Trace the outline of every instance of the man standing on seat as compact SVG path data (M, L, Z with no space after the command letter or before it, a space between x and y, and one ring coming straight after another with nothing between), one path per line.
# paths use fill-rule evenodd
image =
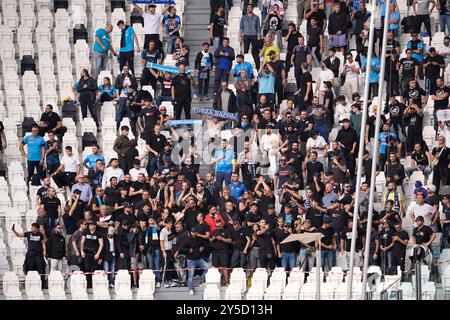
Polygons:
M94 54L96 70L95 77L96 81L102 70L106 70L107 66L108 58L108 53L110 49L114 56L118 56L118 55L111 45L111 41L110 34L114 28L111 24L107 24L105 28L100 28L96 30L95 35L95 40L93 48L93 54Z
M134 44L137 46L136 52L139 53L140 51L139 42L134 30L131 26L127 26L123 20L119 20L117 25L121 31L120 54L119 52L120 72L126 64L128 65L133 75L134 75L134 49L135 51Z
M36 169L38 175L42 178L44 177L43 167L45 151L44 147L45 141L39 134L39 127L36 125L32 127L32 134L28 136L24 137L19 147L20 151L27 159L28 176L27 177L27 185L31 180L35 170ZM27 145L27 151L26 153L23 146Z
M82 69L81 71L80 78L77 84L77 90L83 119L87 118L87 111L88 107L91 115L97 126L98 131L99 129L99 124L96 112L95 103L96 97L96 93L98 90L97 81L89 75L88 69Z

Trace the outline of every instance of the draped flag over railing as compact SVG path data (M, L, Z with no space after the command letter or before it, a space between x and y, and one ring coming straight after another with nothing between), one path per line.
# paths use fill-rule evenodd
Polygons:
M175 1L171 0L132 0L132 3L135 4L168 4L172 5L175 4Z
M179 74L179 70L178 67L172 66L166 66L154 63L150 63L148 64L149 68L171 73L175 74ZM187 74L191 73L191 70L188 68L186 68L186 72Z
M235 113L231 113L212 109L196 107L193 107L192 110L197 113L210 116L213 117L225 119L238 120L239 118L237 114Z

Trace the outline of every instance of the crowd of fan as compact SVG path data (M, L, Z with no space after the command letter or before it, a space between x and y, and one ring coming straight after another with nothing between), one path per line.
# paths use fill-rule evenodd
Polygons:
M297 22L285 22L283 1L262 1L262 20L252 12L258 1L244 1L239 35L244 49L232 48L226 34L225 1L211 1L210 39L206 39L194 61L189 61L190 49L180 36L181 20L173 6L167 7L159 15L152 4L144 10L135 4L132 14L143 17L145 34L142 55L144 68L140 80L134 76L133 58L141 48L132 27L121 21L116 25L122 30L121 48L112 49L109 35L113 25L97 30L93 49L97 65L96 76L105 69L109 51L119 56L121 72L114 83L107 77L101 86L85 69L74 88L85 119L88 108L97 125L101 126L95 106L109 100L117 102L116 123L120 132L113 147L118 157L106 162L99 146L93 146L91 154L80 162L78 151L68 146L62 150L60 141L65 132L60 119L49 104L32 134L23 139L21 150L27 158L29 182L36 171L43 181L36 198L39 218L29 232L15 234L27 237L29 244L25 267L45 274L42 256L49 259L51 270L62 270L62 259L88 273L101 268L109 272L110 287L114 287L114 270L126 268L132 271L133 287L138 285L139 271L148 268L155 270L157 286L187 285L193 294L193 278L198 268L202 277L210 264L222 270L224 283L229 282L229 268L247 268L249 277L255 268L280 266L290 269L300 266L305 272L314 267L317 244L322 248L322 268L328 270L337 263L348 266L352 229L357 228L356 250L357 266L362 266L362 252L370 249L370 264L381 266L384 273L392 274L398 265L405 271L406 249L410 236L414 243L428 248L440 231L446 243L450 237L450 205L447 193L450 182L450 124L433 119L437 141L434 147L426 144L422 136L424 111L429 99L433 99L434 111L449 109L449 90L442 76L450 56L450 39L447 35L438 48L428 47L420 38L422 22L431 34L429 15L433 9L439 10L441 31L449 35L450 3L445 0L414 0L412 8L417 22L407 46L405 57L400 58L401 17L395 0L386 8L383 0L379 1L382 19L389 19L386 59L386 105L371 103L378 94L382 29L378 32L370 73L366 78L370 85L363 165L364 183L356 185L356 161L361 131L363 100L358 74L366 72L369 13L363 1L299 0L300 20L307 19L307 34L300 34ZM210 170L204 177L199 174L204 154L193 144L181 151L173 151L181 141L199 139L198 134L187 130L180 134L169 124L172 119L190 118L192 96L199 100L212 98L214 109L238 114L238 121L203 117L202 134L212 146ZM373 212L371 248L364 248L374 139L380 142L377 175L383 170L386 180L379 212ZM413 197L415 202L407 215L405 187L414 171L424 172L426 187L417 181ZM291 233L320 232L325 236L317 243L281 242ZM180 73L173 76L168 72L159 73L150 67L150 62L163 64L166 54L172 54ZM382 109L382 132L374 137L377 106ZM146 155L138 156L138 139L146 140ZM70 189L68 203L61 203L56 194ZM401 228L405 218L415 226L411 234ZM280 60L282 37L287 44L286 61ZM295 71L296 84L288 84L287 75L292 67ZM356 54L347 50L351 36L356 38ZM173 102L175 117L169 115L163 101ZM214 75L214 96L207 92L212 71ZM138 87L153 85L156 98ZM311 76L311 66L322 67L316 79ZM357 227L352 222L356 205L360 214ZM400 160L411 156L411 167L404 168ZM158 36L161 26L165 34L167 50ZM226 129L233 131L230 139L222 139L221 132ZM251 52L257 70L243 56ZM354 202L356 188L362 188L359 203ZM124 116L130 119L130 127L121 125ZM229 81L235 81L236 91L229 89ZM337 136L329 137L333 127L338 129ZM329 48L325 40L325 31L330 41ZM127 138L131 129L135 140ZM7 145L3 135L3 151ZM51 187L52 178L58 188ZM172 137L163 134L167 129Z

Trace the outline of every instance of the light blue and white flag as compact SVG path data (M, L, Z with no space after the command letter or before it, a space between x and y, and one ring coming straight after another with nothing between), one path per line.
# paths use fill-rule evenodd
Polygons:
M196 107L191 108L194 112L213 117L225 119L238 120L239 118L237 114L235 113L231 113L212 109L206 108Z
M146 66L149 68L155 69L160 71L167 72L174 74L179 74L179 68L174 66L166 66L154 63L148 63ZM186 68L186 72L187 74L191 73L191 70L188 68Z

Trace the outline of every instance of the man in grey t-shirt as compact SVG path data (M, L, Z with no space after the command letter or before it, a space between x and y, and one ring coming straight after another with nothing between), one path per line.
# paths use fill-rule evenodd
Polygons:
M430 44L431 46L431 31L430 16L436 5L435 0L414 0L413 5L413 12L416 17L415 26L416 30L415 31L416 33L420 33L422 22L425 26L426 30L429 37ZM431 8L429 7L431 3Z
M173 256L173 244L171 235L172 235L173 220L169 218L164 220L164 227L160 233L160 240L161 250L163 257L163 272L162 279L164 287L170 287L177 286L172 281L172 277L171 272L166 272L167 269L174 269Z

